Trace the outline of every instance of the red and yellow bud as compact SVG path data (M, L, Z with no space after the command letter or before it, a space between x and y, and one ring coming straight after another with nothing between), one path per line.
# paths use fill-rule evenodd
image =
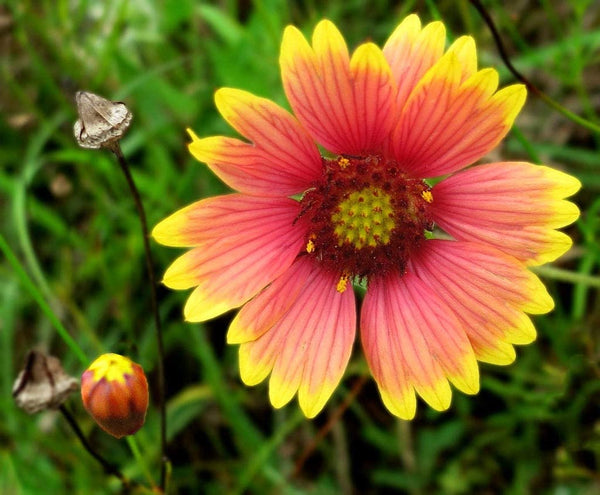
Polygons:
M81 382L81 393L84 406L88 412L102 429L108 433L118 438L135 433L143 426L148 405L148 385L142 367L126 357L117 354L107 353L97 358L82 375Z

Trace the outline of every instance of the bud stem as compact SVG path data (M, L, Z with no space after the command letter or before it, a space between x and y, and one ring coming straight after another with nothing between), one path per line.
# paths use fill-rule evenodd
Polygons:
M135 204L141 224L147 271L150 284L151 304L155 322L158 357L158 387L160 418L161 462L160 488L164 492L166 485L166 467L169 462L166 452L166 415L165 392L164 361L164 348L161 322L158 310L156 282L154 273L153 264L149 241L149 234L146 216L139 192L132 177L127 161L122 152L118 141L114 141L108 148L114 153L123 172L134 200Z

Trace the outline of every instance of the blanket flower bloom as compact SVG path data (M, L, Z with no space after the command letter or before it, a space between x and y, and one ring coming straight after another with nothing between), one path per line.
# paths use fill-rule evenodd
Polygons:
M570 249L571 238L556 229L574 222L580 210L565 199L580 188L579 180L556 170L523 162L499 162L467 168L495 147L507 133L525 101L526 89L518 84L498 90L498 73L490 68L478 70L474 39L463 35L445 51L445 25L435 21L423 27L417 15L410 15L400 24L381 49L368 41L350 54L341 33L326 19L315 27L311 45L296 27L286 27L281 47L280 62L283 85L294 115L272 102L240 90L220 88L214 98L222 116L245 140L220 136L200 139L191 131L190 152L237 192L199 201L171 215L156 226L152 236L164 245L193 248L174 261L164 275L164 283L175 290L195 287L183 310L187 321L204 321L242 305L228 330L227 342L239 345L240 374L246 385L258 384L270 374L269 393L273 407L281 407L297 395L305 416L314 417L323 407L344 374L355 338L357 320L353 284L361 283L367 288L360 312L360 334L365 356L386 408L402 419L415 416L417 394L435 410L447 410L451 401L451 385L470 395L479 389L478 360L502 365L515 360L514 345L532 342L536 334L528 314L547 313L554 303L540 280L527 267L552 261Z

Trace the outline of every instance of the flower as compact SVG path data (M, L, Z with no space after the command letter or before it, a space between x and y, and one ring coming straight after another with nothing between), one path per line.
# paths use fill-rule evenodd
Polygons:
M100 356L92 363L82 375L81 382L81 394L84 407L101 428L117 438L133 434L143 426L148 405L148 384L142 367L128 358L117 354L109 353Z
M514 345L532 342L536 333L528 314L548 313L554 305L542 282L527 268L556 259L571 247L570 237L554 229L570 224L580 215L576 205L563 200L580 189L579 180L556 170L523 162L501 162L467 168L495 147L507 133L525 101L526 89L518 84L497 91L498 73L489 67L478 71L474 39L460 36L445 52L445 25L435 21L422 28L418 16L410 15L399 25L381 50L373 43L362 44L350 55L341 33L326 19L315 27L311 46L297 28L289 26L283 34L280 62L284 88L295 117L272 102L240 90L220 88L214 97L222 117L248 141L222 136L199 139L191 130L190 153L206 165L237 193L201 200L171 215L156 226L152 236L164 245L193 248L174 261L164 275L164 283L175 290L195 287L184 308L185 319L200 322L242 305L227 333L228 343L239 344L240 374L245 384L254 385L269 377L269 396L274 407L284 406L297 392L300 407L308 418L318 414L339 382L349 361L357 325L353 285L362 284L367 288L360 312L360 335L366 359L385 405L394 414L407 420L415 416L417 394L434 409L446 410L452 401L450 384L470 395L479 389L478 361L507 365L515 359Z

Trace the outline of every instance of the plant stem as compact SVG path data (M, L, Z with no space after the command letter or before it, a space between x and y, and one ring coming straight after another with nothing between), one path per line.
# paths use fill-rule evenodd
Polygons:
M543 277L561 281L589 287L600 288L600 277L572 271L566 270L551 266L536 266L530 268L533 272Z
M108 148L114 153L124 174L135 203L141 225L145 254L146 265L150 284L151 302L155 323L158 357L158 388L160 415L161 470L160 481L160 488L164 492L166 485L166 468L169 461L166 452L166 413L165 390L164 357L164 347L161 322L158 310L157 295L157 286L153 266L153 262L150 248L149 235L146 216L139 192L132 177L127 161L122 152L118 140Z
M127 491L136 482L130 482L117 467L109 462L96 452L87 439L80 428L75 418L71 414L64 404L61 404L59 409L62 414L71 427L85 449L93 457L101 464L106 473L116 476L123 484Z
M470 2L479 13L489 28L499 52L501 58L509 71L533 93L555 110L581 126L595 133L600 134L600 126L568 110L550 97L536 86L527 78L516 69L510 60L498 31L493 20L488 12L479 0L470 0Z

